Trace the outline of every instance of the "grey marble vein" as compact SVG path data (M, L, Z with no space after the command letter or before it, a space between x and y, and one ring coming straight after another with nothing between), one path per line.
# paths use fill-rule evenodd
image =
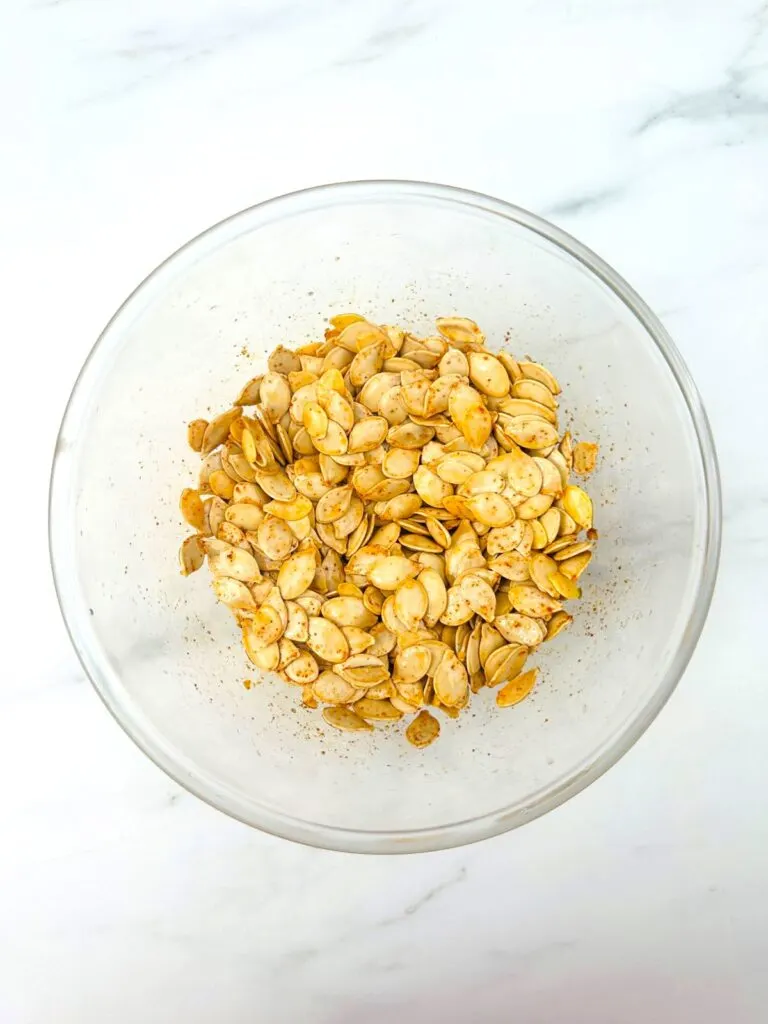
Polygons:
M697 123L720 119L749 122L749 129L764 132L768 126L768 94L762 92L754 79L767 68L768 54L753 60L765 41L768 25L768 4L762 3L749 17L749 31L743 46L725 68L718 84L708 89L681 94L672 98L639 121L632 134L639 136L664 123L677 120L685 122Z
M561 217L572 216L585 213L589 213L621 198L626 194L626 188L618 186L606 186L606 187L591 191L582 193L570 199L564 199L543 208L543 215L547 217Z

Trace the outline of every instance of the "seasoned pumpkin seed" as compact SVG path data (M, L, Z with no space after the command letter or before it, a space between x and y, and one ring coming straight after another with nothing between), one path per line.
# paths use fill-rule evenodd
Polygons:
M358 732L363 730L370 731L374 727L363 718L362 718L349 708L342 706L323 708L323 717L329 725L332 725L336 729L341 729L346 732Z
M426 710L421 710L406 729L405 734L407 741L414 746L421 749L429 745L439 736L440 728L439 721Z
M439 722L422 706L431 705L455 719L472 694L487 686L501 686L495 697L501 708L519 702L534 686L536 669L520 674L528 653L572 622L560 602L581 595L577 580L590 563L596 536L591 498L568 480L571 470L584 476L594 469L598 445L573 440L557 426L559 383L543 365L486 349L484 335L475 322L458 316L439 319L437 336L418 337L400 328L372 324L357 312L334 315L323 339L292 350L279 345L267 360L267 372L246 382L233 406L217 417L192 421L187 428L188 445L202 457L198 488L185 488L179 501L184 520L198 532L184 541L179 554L183 575L198 570L207 554L215 594L235 615L248 659L262 671L278 671L286 681L301 688L302 703L310 708L324 702L324 719L338 730L367 731L373 722L415 715L405 732L409 743L422 748L439 734Z
M179 556L182 575L189 575L197 570L202 566L205 556L205 550L203 546L203 539L198 533L185 539L181 546Z
M499 707L509 707L518 703L526 697L534 687L538 674L538 668L533 668L515 677L505 684L496 694L496 702Z

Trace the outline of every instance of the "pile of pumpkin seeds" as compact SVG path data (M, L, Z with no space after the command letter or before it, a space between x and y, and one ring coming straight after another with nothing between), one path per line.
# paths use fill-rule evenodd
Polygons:
M578 579L589 563L595 539L592 501L569 476L594 470L598 446L574 441L557 427L559 383L543 365L485 349L485 337L474 321L456 317L437 319L435 336L417 337L402 328L376 325L352 313L332 317L324 340L292 350L279 346L268 359L268 372L249 381L229 409L210 421L196 420L188 426L188 444L203 457L198 487L181 493L181 514L196 531L180 546L182 573L197 571L207 556L216 596L234 612L250 662L300 688L305 706L322 704L325 721L342 730L371 730L372 723L411 719L404 733L413 746L425 747L440 734L436 708L454 719L482 687L495 687L498 707L517 705L535 686L537 669L523 670L530 652L573 621L562 602L580 597Z

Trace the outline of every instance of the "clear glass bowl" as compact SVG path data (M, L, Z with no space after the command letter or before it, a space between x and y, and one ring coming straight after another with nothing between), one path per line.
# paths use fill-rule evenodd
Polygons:
M229 218L182 247L141 284L108 324L82 371L65 414L56 450L51 489L50 541L57 592L73 644L99 695L126 732L169 775L210 804L260 829L298 841L339 850L390 853L445 848L501 833L548 811L588 785L630 748L666 702L691 655L710 604L720 547L720 501L716 458L705 414L688 371L659 321L625 282L586 247L530 213L485 196L436 185L396 182L361 182L320 187L271 200ZM418 752L404 741L402 726L364 734L343 734L326 727L319 713L299 707L297 690L269 678L247 691L242 681L254 677L230 614L214 601L206 569L185 580L178 572L177 549L187 531L177 511L180 489L196 480L198 457L185 446L185 423L227 405L278 343L297 344L320 338L328 315L347 309L427 333L437 315L460 314L478 320L492 345L535 357L553 369L564 387L563 411L576 436L600 442L600 467L590 481L600 539L571 628L535 655L543 673L532 696L514 709L498 710L489 691L480 692L458 722L442 719L442 735L433 746Z

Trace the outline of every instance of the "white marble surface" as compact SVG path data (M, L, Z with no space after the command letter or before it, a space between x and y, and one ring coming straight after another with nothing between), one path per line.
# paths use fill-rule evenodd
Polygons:
M6 590L0 720L3 838L0 854L0 1020L5 1024L319 1022L462 1021L591 1024L763 1022L768 1014L768 820L766 806L768 693L764 651L768 473L764 456L768 259L768 7L753 0L473 0L300 0L8 0L0 8L0 255L5 436L10 470L2 512ZM463 850L403 859L353 857L305 849L251 832L182 792L137 751L103 710L70 649L54 602L44 539L47 472L55 431L71 383L96 334L121 299L158 260L204 226L261 198L323 180L378 176L433 179L487 191L549 216L605 256L662 315L695 375L711 417L722 462L726 516L721 577L706 632L678 691L648 734L615 769L568 805L513 834Z

